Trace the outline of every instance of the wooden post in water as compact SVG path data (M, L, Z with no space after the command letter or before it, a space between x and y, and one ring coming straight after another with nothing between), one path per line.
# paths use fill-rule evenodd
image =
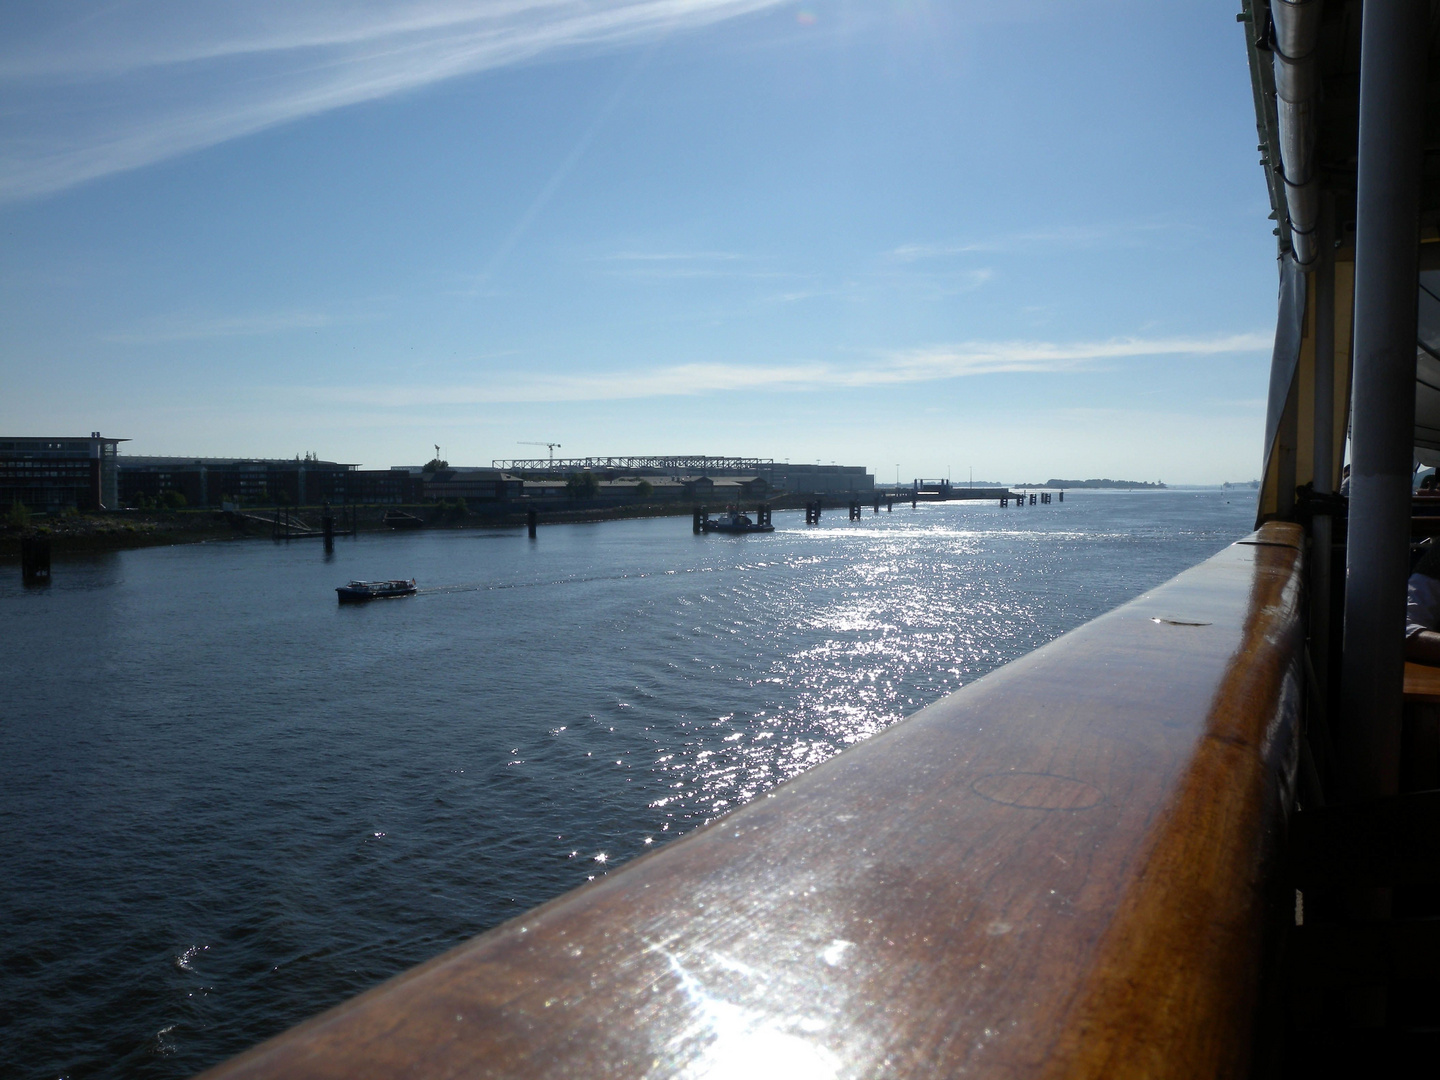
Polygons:
M51 545L49 537L27 536L21 539L22 581L26 584L48 584L51 579Z
M324 550L328 552L334 550L334 527L335 523L332 511L327 501L323 507L322 525Z
M701 533L701 509L697 506L693 508L692 519L692 533L697 535Z
M1064 491L1062 488L1059 493L1059 501L1063 503L1064 499Z
M537 511L533 508L527 509L527 522L528 538L535 539L537 535Z

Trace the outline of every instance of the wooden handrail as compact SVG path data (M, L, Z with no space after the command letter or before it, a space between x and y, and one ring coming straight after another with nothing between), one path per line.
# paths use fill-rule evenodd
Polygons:
M1296 752L1301 647L1299 528L1275 522L1177 578L969 686L691 835L480 936L212 1070L210 1077L743 1077L920 1076L1211 1077L1241 1074L1248 1063L1267 919L1265 889L1288 807Z

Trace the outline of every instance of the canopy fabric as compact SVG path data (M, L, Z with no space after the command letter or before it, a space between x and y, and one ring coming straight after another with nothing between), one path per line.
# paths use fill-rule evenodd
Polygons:
M1287 253L1279 259L1280 275L1277 324L1271 365L1264 449L1264 466L1257 520L1261 523L1279 511L1279 438L1287 407L1297 393L1297 377L1305 325L1308 276Z
M1414 442L1416 460L1425 465L1440 465L1440 270L1422 270L1419 276L1419 312L1417 332L1416 387Z

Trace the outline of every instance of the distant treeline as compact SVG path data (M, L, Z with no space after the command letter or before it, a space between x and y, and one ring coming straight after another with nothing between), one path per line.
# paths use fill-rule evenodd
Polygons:
M1166 485L1161 482L1146 482L1102 478L1082 480L1051 479L1042 484L1023 484L1018 487L1036 487L1070 489L1122 489L1126 490L1149 489L1165 489Z

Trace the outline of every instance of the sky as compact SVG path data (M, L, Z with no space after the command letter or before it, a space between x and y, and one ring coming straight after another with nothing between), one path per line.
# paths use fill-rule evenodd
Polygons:
M1236 2L1144 0L390 0L386 1L11 0L0 14L0 434L123 436L128 454L325 458L380 468L442 456L457 466L556 453L566 456L684 453L864 464L882 481L946 475L1011 482L1102 476L1209 484L1258 476L1278 273Z

